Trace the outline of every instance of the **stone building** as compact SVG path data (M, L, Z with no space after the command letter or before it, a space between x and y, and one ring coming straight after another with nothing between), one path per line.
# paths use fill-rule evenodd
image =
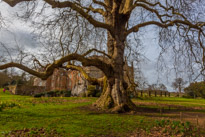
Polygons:
M46 80L42 80L39 78L35 78L34 81L34 86L44 86L46 91L57 90L71 90L79 83L83 83L81 82L85 80L83 80L81 74L77 71L73 70L69 70L67 71L63 69L59 68L54 70L53 75L52 75Z
M87 88L87 87L89 84L89 83L82 75L79 71L73 70L66 70L59 68L60 69L55 69L53 75L48 78L48 79L44 81L38 78L35 78L34 82L34 86L44 86L46 91L59 90L71 90L71 94L74 96L79 96L81 93L86 92ZM104 76L103 72L97 68L92 66L90 67L84 67L84 71L91 77L96 78L100 78ZM133 64L131 67L126 64L124 67L124 77L128 84L128 85L132 84L129 82L134 80L134 73Z

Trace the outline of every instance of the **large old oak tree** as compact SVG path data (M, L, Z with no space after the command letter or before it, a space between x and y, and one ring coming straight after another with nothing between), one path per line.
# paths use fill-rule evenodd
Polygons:
M198 13L193 12L193 8L197 9L197 4L201 0L135 0L42 0L48 5L55 9L69 10L74 11L80 16L86 20L96 28L100 28L107 31L107 44L107 52L100 51L96 49L92 49L83 54L73 53L64 56L51 64L45 66L46 68L44 72L39 72L19 63L12 62L0 65L0 70L12 67L15 67L25 71L44 80L48 78L53 72L55 68L64 67L78 70L84 72L82 69L69 63L70 61L75 60L81 62L83 66L94 66L102 70L106 77L99 79L92 78L85 74L84 75L90 82L103 84L104 89L102 94L95 104L98 108L109 109L114 111L123 112L135 109L135 106L128 96L127 90L128 86L123 77L123 67L125 63L124 57L125 47L125 43L128 36L138 32L142 28L149 26L157 27L165 32L173 28L172 31L175 31L178 35L185 39L185 42L188 43L190 56L195 57L195 61L201 63L205 61L204 56L205 47L204 47L202 38L204 37L204 32L203 32L205 24L202 19L194 20ZM37 2L34 0L2 0L13 7L20 3ZM192 38L199 43L200 52L195 53L195 49L193 43L190 39L190 36L197 36ZM98 56L87 56L93 52L97 52L103 54L106 60ZM196 55L197 53L202 53L200 57L203 57L201 61ZM149 18L143 18L147 16ZM136 13L140 12L140 14Z

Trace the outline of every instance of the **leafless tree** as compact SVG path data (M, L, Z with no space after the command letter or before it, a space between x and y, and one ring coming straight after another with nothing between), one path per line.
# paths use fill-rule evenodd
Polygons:
M161 84L163 83L159 84L159 90L166 91L167 91L167 87L163 84Z
M175 90L178 89L178 92L181 93L182 91L182 90L187 82L185 81L181 78L176 78L172 84L172 86Z
M23 64L12 62L1 65L0 69L5 69L11 67L16 67L25 71L42 79L47 79L53 72L55 68L62 67L73 68L83 72L83 70L77 66L74 66L69 63L72 59L81 62L83 66L94 66L104 71L105 77L101 79L96 79L86 76L86 78L95 83L103 83L104 89L102 94L95 104L97 107L109 109L120 112L128 111L135 108L135 106L129 98L126 90L128 86L123 77L123 67L125 63L125 52L127 40L132 39L137 33L140 34L145 27L152 26L156 27L155 31L160 34L160 45L163 50L167 49L167 45L176 51L180 48L180 52L187 51L185 55L190 57L190 62L195 62L201 65L201 70L203 73L205 58L204 59L205 49L203 43L204 35L204 28L205 24L203 18L200 18L204 11L204 2L201 0L82 0L67 0L65 1L43 0L45 7L43 9L52 7L59 15L62 14L68 15L72 13L76 14L75 20L79 18L87 21L87 23L98 30L103 29L106 34L102 36L105 37L106 43L100 43L106 45L106 53L101 49L95 48L95 47L84 52L68 52L64 50L59 51L52 49L52 50L57 51L56 54L61 54L61 58L53 56L53 61L46 65L36 61L40 65L45 67L45 72L38 72L30 68ZM30 0L2 0L11 6L15 6L19 3L35 4L40 1ZM62 41L56 46L63 47L62 43L70 36L65 33L65 36L62 35L64 30L58 29L59 33L60 34L55 36ZM70 27L70 16L65 16L61 23L63 27L67 22ZM32 15L36 7L31 5L27 10L27 11L28 15ZM97 56L91 56L93 52L96 52L104 55L104 58ZM53 43L50 43L52 48L54 47ZM145 36L150 31L149 29L145 35ZM47 49L50 50L50 44ZM200 7L200 11L196 10ZM91 36L88 40L92 40ZM182 50L184 48L187 50Z
M164 84L160 83L161 84L153 84L148 86L148 89L153 90L157 90L166 91L167 89L167 88Z

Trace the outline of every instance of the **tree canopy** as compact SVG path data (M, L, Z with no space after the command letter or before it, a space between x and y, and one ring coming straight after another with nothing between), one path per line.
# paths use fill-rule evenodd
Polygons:
M188 97L193 97L191 98L200 97L205 98L205 85L204 81L200 82L196 82L190 83L190 85L184 89L184 90Z

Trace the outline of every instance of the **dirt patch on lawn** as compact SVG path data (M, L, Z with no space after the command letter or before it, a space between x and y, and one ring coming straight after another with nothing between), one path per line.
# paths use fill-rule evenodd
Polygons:
M193 124L200 127L205 129L205 113L196 111L196 109L182 106L174 105L171 106L170 109L164 103L163 107L161 106L158 108L151 108L144 105L146 104L144 104L141 106L137 105L136 111L126 112L128 113L122 113L122 115L138 115L145 116L156 119L164 119L177 120L183 122L189 121ZM89 111L90 113L88 114L102 114L107 113L111 114L115 113L108 110L104 110L98 109L92 105L88 105L86 106L82 106L77 108L84 111ZM165 108L166 106L166 110ZM173 108L175 109L172 109Z
M78 99L74 100L70 100L70 102L75 103L82 103L91 102L91 100L89 99Z
M44 128L34 128L30 129L26 128L22 130L15 130L8 133L3 136L8 137L43 137L41 136L46 137L61 137L63 136L58 133L57 132L55 129L51 130L47 130Z
M175 105L161 104L146 102L135 102L135 103L137 107L137 111L132 114L135 114L142 115L150 117L161 118L168 118L174 120L186 121L190 121L192 123L201 127L205 128L205 112L199 112L204 110L204 108L202 107L188 107L180 105Z
M35 104L47 104L48 103L61 104L69 102L74 103L82 103L89 102L92 100L86 99L74 99L72 100L60 98L54 98L50 97L52 98L48 98L36 99L32 99L30 102L30 103Z
M35 104L47 104L52 103L61 104L67 102L69 102L69 100L57 98L42 98L38 99L34 99L30 100L30 103Z
M87 111L91 113L88 114L98 114L111 113L111 111L107 110L105 110L99 109L92 105L87 105L85 106L81 106L77 108L83 111Z
M169 126L165 126L167 127L154 127L148 131L147 131L143 129L137 129L132 133L127 137L189 137L194 136L203 137L205 136L204 132L203 134L200 130L194 130L194 127L190 128L189 131L182 132L182 131L175 129L174 130Z
M159 103L151 102L133 102L137 105L135 106L146 106L144 107L149 106L156 106L158 108L166 108L178 110L193 110L191 111L196 110L205 110L205 108L203 107L198 107L200 106L195 107L187 106L180 105L168 104Z

